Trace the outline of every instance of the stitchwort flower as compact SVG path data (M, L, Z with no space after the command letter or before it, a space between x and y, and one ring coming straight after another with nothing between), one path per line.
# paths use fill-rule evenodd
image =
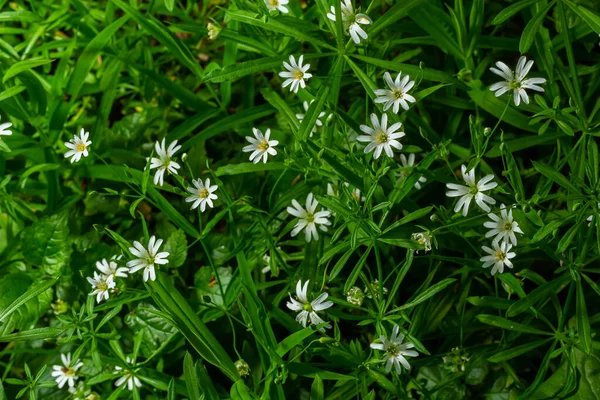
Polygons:
M109 296L111 290L115 288L114 275L105 275L94 272L93 278L87 277L88 282L92 285L93 291L89 295L91 296L96 295L97 304L101 302L104 297L104 300L108 300Z
M164 240L160 239L156 240L154 235L150 237L147 250L138 240L133 243L134 247L130 247L129 250L134 256L139 258L127 262L127 265L130 269L129 273L134 273L144 268L143 277L144 281L152 280L153 282L156 278L155 269L155 264L163 265L168 263L167 257L171 254L168 252L158 252Z
M385 336L380 335L380 339L381 343L371 343L370 348L377 350L384 351L385 353L381 361L385 363L385 369L388 374L394 366L396 374L400 375L402 371L401 366L410 371L411 367L406 357L418 357L418 352L409 349L415 348L413 343L409 342L402 343L404 339L405 335L399 332L399 326L395 324L391 336L388 340Z
M218 189L218 185L210 185L210 180L208 177L203 183L201 179L192 180L193 187L188 187L187 191L191 193L191 196L186 197L185 201L189 203L189 202L193 202L191 209L196 209L199 205L201 212L205 212L207 204L210 208L214 208L213 200L215 200L219 197L213 193Z
M483 193L496 187L498 183L494 182L489 182L495 177L491 174L484 177L479 182L475 182L475 173L474 168L467 172L465 164L461 168L463 179L468 186L450 183L446 184L447 188L451 190L445 193L449 197L460 197L454 209L455 212L459 212L462 209L463 216L467 216L469 207L472 200L474 199L477 205L486 212L492 211L488 204L495 204L496 202L493 198Z
M306 209L301 206L294 198L292 202L293 207L287 207L287 212L291 215L298 218L298 221L291 233L291 236L295 236L304 229L305 233L306 241L309 242L313 239L318 240L318 232L317 227L323 231L327 231L327 226L332 225L328 218L331 214L329 210L315 212L318 205L318 203L311 192L307 197L306 202Z
M274 148L280 143L276 140L270 140L270 129L266 130L264 135L258 128L252 128L254 138L250 136L245 137L250 144L242 148L243 152L253 152L250 156L250 161L252 161L256 164L262 159L263 163L266 163L268 159L268 155L276 156L278 151Z
M415 82L410 80L410 76L406 75L401 79L402 72L399 73L394 81L388 72L384 72L384 79L386 82L389 89L379 89L374 91L377 97L374 101L377 103L384 103L383 110L386 111L392 107L393 112L397 114L401 105L404 110L409 110L409 106L408 102L415 103L416 99L408 93L414 86Z
M85 131L82 127L78 136L76 135L68 142L64 143L66 147L70 149L64 155L65 158L71 157L70 163L78 162L83 157L87 157L89 153L87 148L93 143L88 140L89 136L89 132L85 132Z
M72 366L71 354L69 353L66 355L61 353L61 358L63 365L54 365L53 370L51 374L55 379L59 389L62 389L67 382L70 388L75 387L75 381L80 377L75 373L83 366L83 362L80 363L78 359Z
M157 169L154 179L154 184L157 185L163 186L164 182L164 175L167 170L171 174L177 175L180 165L176 162L172 160L174 153L178 151L181 147L181 145L177 145L177 140L173 141L166 149L166 140L163 138L162 142L155 142L155 149L157 157L152 157L150 161L151 161L150 169Z
M291 310L299 312L295 319L305 328L307 324L316 325L326 322L318 316L317 312L325 310L333 306L333 302L329 301L325 301L329 295L325 291L312 301L309 301L307 297L307 290L309 283L309 279L302 286L302 281L298 280L296 287L296 294L297 300L290 294L290 301L287 302L287 307ZM330 323L324 327L330 329L331 327ZM325 331L323 328L320 328L321 333Z
M513 268L513 263L509 260L517 255L513 252L509 252L513 246L505 241L500 244L496 242L492 243L493 249L483 245L482 248L488 255L480 258L480 261L484 263L482 268L487 268L493 265L490 273L492 276L499 272L500 273L504 273L504 267Z
M299 86L304 89L307 86L305 81L311 78L313 75L307 72L310 67L310 64L303 65L303 55L300 56L297 63L294 56L290 55L289 59L289 63L284 61L283 64L284 68L288 71L283 71L279 73L279 76L283 78L287 78L282 85L283 89L290 85L290 90L297 94Z
M519 106L521 99L527 104L529 104L529 97L525 89L529 89L540 92L544 92L544 89L538 85L546 83L546 78L526 78L534 63L533 59L527 62L526 56L521 56L518 61L516 69L514 72L503 62L497 62L495 67L489 68L493 73L502 77L506 80L496 83L490 86L490 90L495 93L496 98L511 90L513 91L513 100L516 106Z
M360 25L367 25L372 24L372 20L365 14L360 13L356 13L350 0L343 0L341 4L342 21L344 30L350 35L355 44L360 44L361 38L365 40L369 37ZM326 15L331 21L336 21L335 7L331 5L331 12Z
M500 217L493 213L489 213L488 216L492 221L488 221L484 223L484 227L491 229L485 235L486 238L494 237L493 241L497 243L501 241L508 243L509 241L513 246L517 246L517 238L515 233L523 234L523 231L519 228L519 224L513 219L512 213L512 209L507 209L503 203L500 207Z
M366 125L361 125L360 128L366 135L361 135L356 139L361 142L370 142L365 148L363 152L368 153L374 150L374 158L376 159L380 157L383 150L387 156L391 158L393 157L393 152L392 147L398 150L401 150L403 146L397 139L405 136L405 133L399 130L402 124L399 122L393 124L389 127L387 126L388 118L385 113L381 116L381 123L374 112L370 117L373 128Z

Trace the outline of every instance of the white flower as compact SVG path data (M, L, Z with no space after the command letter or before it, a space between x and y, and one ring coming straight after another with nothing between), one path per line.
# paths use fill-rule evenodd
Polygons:
M271 271L270 262L271 256L270 258L269 254L265 253L263 257L263 261L266 266L262 268L261 272L264 274Z
M320 112L311 131L310 136L310 137L317 131L317 127L322 127L323 123L320 119L325 117L327 112L323 111L321 112ZM299 120L300 124L304 118L305 114L296 114L296 118ZM303 107L305 111L305 113L307 112L309 107L309 103L306 101L303 102ZM311 99L310 104L311 104L315 101Z
M155 264L163 265L168 263L167 257L169 256L169 252L157 252L164 241L161 239L156 240L154 235L150 237L147 250L138 240L133 243L134 247L129 248L129 251L135 256L139 258L127 262L127 265L130 269L129 273L134 273L141 269L144 269L143 276L144 282L149 279L153 281L156 279L155 268Z
M252 152L249 159L256 164L262 159L263 163L267 163L268 155L276 156L277 152L274 147L280 143L276 140L269 140L270 136L270 129L267 129L264 135L259 129L253 128L252 130L255 137L246 136L246 140L251 143L243 148L243 152Z
M289 59L290 63L284 61L283 65L287 71L283 71L279 73L279 76L283 78L287 78L282 85L283 89L291 84L290 91L298 92L298 87L300 86L304 89L306 86L305 80L309 80L313 75L307 72L311 65L309 64L302 65L303 61L303 54L299 58L298 63L296 63L294 56L290 55Z
M101 261L97 261L96 264L97 269L105 276L110 276L126 278L129 271L129 269L125 267L118 267L118 264L114 261L107 261L105 258Z
M325 310L333 306L333 302L329 301L325 301L329 295L325 292L322 293L310 303L308 300L307 295L307 291L309 280L307 280L303 287L301 279L296 284L296 296L298 300L295 300L290 293L290 301L287 302L287 307L292 310L300 313L296 316L296 321L306 328L308 322L311 325L316 325L326 322L318 316L317 312ZM324 327L327 328L331 328L330 323ZM324 332L323 327L319 331Z
M266 6L269 11L273 11L278 10L283 13L287 13L289 12L287 8L285 7L289 2L289 0L264 0Z
M157 169L154 179L154 184L157 185L163 186L164 182L164 177L165 171L176 175L180 166L178 163L172 160L173 155L181 148L181 145L177 145L177 140L173 141L169 146L167 150L166 145L165 138L163 138L162 142L155 142L155 149L157 157L152 157L151 160L150 169Z
M61 358L63 365L53 365L53 371L51 374L55 379L58 385L59 390L60 388L61 390L67 381L69 387L75 387L75 381L79 378L76 374L77 370L84 364L78 360L75 363L75 365L71 366L71 355L69 352L67 355L61 354Z
M400 161L403 168L410 168L414 167L415 159L415 153L410 153L408 158L403 154L400 155ZM424 183L428 180L422 175L415 184L414 186L417 190L421 190L421 183ZM402 180L406 178L409 174L405 171L401 171L396 175Z
M517 64L516 71L513 73L505 63L501 62L496 63L497 68L489 68L492 72L500 76L506 80L501 82L496 83L490 86L490 90L495 92L495 96L498 97L510 90L514 90L514 102L516 106L519 106L521 99L527 104L529 104L529 98L525 89L530 89L535 91L544 92L544 89L537 85L546 83L546 78L533 78L525 79L527 75L534 63L533 59L528 62L525 56L521 56Z
M75 135L69 142L64 143L66 147L70 149L64 155L65 158L71 157L70 163L78 162L82 157L87 157L89 153L88 152L88 147L93 143L90 141L88 141L89 136L89 132L85 132L84 128L81 128L79 136Z
M365 147L364 152L368 153L374 150L374 158L378 159L384 149L386 154L390 158L394 157L392 147L401 150L403 146L397 139L405 136L405 133L399 130L402 124L398 122L392 125L388 129L387 125L388 119L385 113L381 116L381 124L374 112L370 117L373 128L363 125L360 126L361 130L367 134L358 136L357 140L361 142L371 142Z
M322 231L328 231L326 226L331 225L330 221L327 219L331 214L329 210L315 212L318 203L311 192L307 197L306 202L306 210L294 199L292 202L293 207L287 207L287 212L291 215L299 218L298 222L291 232L291 236L295 236L305 228L305 233L306 241L310 242L313 237L318 240L317 224Z
M12 135L12 131L7 128L10 128L12 125L11 121L6 123L4 123L0 124L0 136L3 135L7 136ZM1 116L0 118L1 120Z
M115 386L119 387L126 382L127 384L128 390L133 391L134 385L141 388L142 384L141 381L135 375L135 371L128 369L124 369L120 366L116 365L114 374L121 374L122 376L115 382ZM130 356L126 358L128 364L131 364Z
M411 238L421 245L425 246L424 247L425 252L431 251L431 239L432 239L431 235L427 232L422 232L418 233L413 233Z
M192 181L192 184L196 187L188 187L187 191L191 193L191 196L186 197L185 202L193 202L191 209L195 209L200 205L201 212L205 211L207 204L210 208L214 208L213 201L219 197L213 193L218 189L218 185L210 185L210 179L208 178L204 181L204 184L200 178Z
M91 284L94 290L89 294L91 296L96 295L97 303L101 303L102 299L103 298L108 301L110 290L114 289L115 285L114 279L114 275L101 275L95 272L93 278L87 277L88 282Z
M360 38L367 40L368 36L366 33L359 24L368 25L372 23L372 20L365 14L360 13L356 14L350 0L344 0L341 4L342 20L344 29L348 31L353 41L357 44L360 44ZM331 12L326 15L331 21L336 21L335 7L331 5Z
M489 218L493 220L484 223L484 227L492 229L484 235L487 238L494 236L493 242L498 242L502 241L507 243L510 242L513 246L517 246L517 239L515 233L523 234L523 233L518 224L513 218L512 213L512 209L507 209L503 203L500 207L501 210L500 217L493 213L488 214Z
M207 25L207 28L210 41L211 40L215 40L218 36L221 30L221 28L211 22L210 21Z
M513 252L510 252L512 245L506 242L500 243L502 244L496 242L492 243L493 249L486 246L482 246L482 248L485 252L491 254L480 258L480 261L484 263L482 268L487 268L493 265L493 267L491 270L491 276L495 275L498 272L503 274L505 265L509 268L513 268L513 263L509 260L517 255Z
M497 182L489 182L494 178L491 174L486 176L476 183L475 180L475 172L472 168L468 173L466 170L466 166L462 164L461 169L463 178L467 186L450 183L445 185L452 191L445 192L448 197L461 197L453 210L458 213L462 207L462 212L465 217L468 213L469 206L473 198L480 208L486 212L490 212L491 208L485 203L494 204L497 202L492 198L482 192L490 190L497 186Z
M413 96L407 93L408 91L412 89L415 83L414 81L410 81L410 77L406 74L401 80L401 72L399 72L394 82L388 72L384 72L384 79L390 89L379 89L374 92L377 96L374 103L384 103L383 110L386 111L393 106L393 113L398 114L400 105L401 105L404 110L409 110L408 102L414 103L416 100Z
M405 369L410 370L410 365L406 358L407 357L418 357L418 352L409 349L415 348L413 343L409 342L402 344L405 335L399 332L399 326L395 324L389 341L385 336L380 335L380 339L381 343L371 343L370 346L372 349L386 351L381 362L385 362L385 369L388 374L394 365L397 375L402 373L401 364Z

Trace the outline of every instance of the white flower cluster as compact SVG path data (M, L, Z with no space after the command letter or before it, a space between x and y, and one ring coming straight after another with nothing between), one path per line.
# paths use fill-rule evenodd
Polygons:
M95 271L93 277L87 277L88 282L92 285L92 292L88 295L92 296L95 295L98 304L103 300L108 300L110 293L116 292L117 290L115 279L118 277L124 278L128 277L129 269L125 267L119 267L118 264L122 257L121 255L117 256L113 256L110 260L103 259L96 262L96 268L98 269L99 273Z

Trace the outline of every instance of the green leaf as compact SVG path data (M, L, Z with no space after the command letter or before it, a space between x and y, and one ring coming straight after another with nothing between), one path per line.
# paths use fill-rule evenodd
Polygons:
M524 30L521 36L519 47L521 54L526 54L529 50L534 40L535 36L538 32L547 13L553 7L555 2L554 1L549 4L533 18L529 21Z
M549 338L549 339L540 340L528 343L518 346L509 348L509 349L499 352L488 358L488 361L496 363L500 363L505 361L510 360L523 354L530 352L548 342L553 339Z
M197 370L191 355L187 351L184 357L184 377L186 384L187 390L191 399L201 399L201 390L200 381L198 378Z
M59 277L54 278L30 288L30 289L18 298L11 304L7 307L0 311L0 322L4 321L7 318L18 309L26 303L35 298L36 299L44 292L45 292L50 288L58 281ZM3 279L0 284L7 285ZM50 297L52 297L52 294L50 290ZM5 288L6 290L11 288Z
M586 354L590 354L592 350L592 336L589 318L587 311L584 292L580 280L576 280L576 307L577 329L582 349Z
M423 217L429 214L433 208L433 206L429 206L415 211L410 213L392 224L382 232L384 234L393 229L399 226L406 224L415 220Z
M311 394L310 399L313 400L324 400L324 386L323 381L319 375L317 374L315 377L313 382L311 386Z
M528 333L539 335L553 335L552 333L546 332L532 327L528 325L521 324L495 315L482 314L475 316L479 321L483 323L504 329L517 332Z
M374 22L372 27L368 31L369 35L373 37L380 31L385 28L389 25L395 23L402 18L408 15L408 13L413 7L421 6L426 0L404 0L406 1L397 2L393 7L389 9L379 18Z
M268 163L256 163L248 162L236 164L230 164L223 166L219 167L216 172L216 176L224 176L235 175L268 171L279 171L285 169L285 164L273 161L269 161Z
M6 83L9 79L23 72L28 71L39 66L49 64L55 60L43 59L31 59L29 60L19 61L13 64L4 74L2 81L2 83Z
M286 354L293 348L298 345L304 340L317 332L310 327L308 327L294 333L283 340L278 344L275 350L278 355L282 357Z
M281 113L288 123L292 131L296 134L300 125L300 123L296 115L291 109L286 101L281 98L278 93L269 88L264 88L260 90L265 100Z
M183 265L187 257L187 249L188 245L186 236L183 230L179 229L171 234L167 240L165 247L165 251L169 252L169 260L168 267L179 267Z
M492 25L498 25L504 22L517 13L523 9L540 1L541 0L522 0L507 7L502 9L495 17L492 22Z
M540 300L549 298L548 296L557 294L571 278L569 273L565 273L551 281L546 283L527 294L527 296L519 300L508 309L507 314L508 317L514 317L526 311Z
M67 213L60 213L45 218L36 222L24 231L23 240L23 251L25 259L32 264L40 267L49 275L56 275L60 274L61 269L68 264L71 252L71 248L68 238L69 231Z
M413 307L424 302L456 281L456 279L451 278L447 278L437 283L430 287L420 294L412 301L401 306L393 309L392 312L396 312L412 308Z
M536 161L532 161L534 168L543 175L564 188L576 193L579 193L579 189L568 179L562 174L551 166Z
M585 7L575 3L569 0L563 0L563 3L570 7L582 20L586 22L589 26L596 34L600 34L600 16L599 16Z
M168 322L152 311L157 309L149 303L140 302L134 310L125 316L124 321L127 326L134 332L142 336L142 340L140 349L144 357L148 358L156 350L178 330Z
M239 380L234 383L234 384L231 389L230 393L231 397L232 400L253 400L249 393L248 389L243 380Z
M151 34L151 36L163 44L171 55L175 56L179 61L198 77L201 78L203 74L202 70L197 63L188 47L183 45L183 42L175 38L165 26L159 21L149 14L142 14L137 10L128 4L120 0L110 0L116 5L128 14L139 25Z
M29 341L51 339L55 339L63 333L67 329L65 328L44 327L46 328L39 328L15 333L6 335L0 335L0 342L6 342Z
M49 288L56 282L56 278L37 286L31 287L34 281L29 275L23 272L15 272L4 275L0 282L0 313L3 323L0 327L0 335L6 335L17 329L22 330L34 323L43 315L50 306L52 299L52 289Z
M87 45L79 57L70 76L67 86L67 93L74 97L78 96L86 80L87 76L97 62L97 57L117 31L125 22L129 20L129 17L124 16L110 24L94 37Z
M291 18L287 19L279 18L270 18L266 21L258 18L256 18L256 14L248 11L238 10L232 11L228 9L227 15L232 19L243 23L279 33L297 40L310 43L315 46L321 47L325 47L336 52L336 48L323 41L312 36L306 33L306 26L295 20Z
M327 99L329 93L330 87L328 83L323 83L319 89L315 97L315 101L311 103L303 118L298 130L298 138L303 141L307 140L311 132L315 126L316 121L324 106ZM338 58L337 62L340 62Z
M148 281L147 286L153 298L162 310L171 315L171 318L177 323L177 327L195 349L202 358L216 366L229 378L233 381L237 380L239 376L233 362L227 353L178 290L169 281L164 278L163 273L159 272L155 281Z
M0 93L0 102L7 99L20 93L26 89L26 87L22 85L17 85L12 87L8 88Z

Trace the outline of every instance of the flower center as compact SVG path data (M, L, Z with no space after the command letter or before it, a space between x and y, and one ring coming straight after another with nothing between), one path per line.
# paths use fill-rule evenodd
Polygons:
M386 353L391 357L393 358L398 356L400 352L399 349L400 348L396 345L390 344L388 348L386 349Z
M397 100L402 98L404 95L404 94L401 90L395 89L392 92L393 97Z
M269 143L267 141L263 141L258 144L257 148L262 151L266 151L269 147Z
M505 254L502 250L498 250L495 255L497 261L504 261L506 257L506 252Z
M300 70L297 70L293 72L293 78L297 80L302 80L303 78L304 73Z
M512 222L508 221L506 222L505 222L503 226L503 230L508 231L512 231L513 227L513 226Z
M479 192L478 187L474 185L472 186L470 186L469 191L470 194L475 195Z
M389 138L389 137L385 132L381 131L376 137L376 140L380 143L384 143L388 142Z
M78 143L76 147L76 151L78 152L82 152L84 151L86 146L85 147L85 143Z
M151 256L149 256L146 260L146 264L149 265L154 265L155 261L155 258Z
M71 377L75 375L75 371L71 368L67 367L62 367L61 371L65 374L64 375Z
M209 191L207 189L203 189L199 191L198 196L199 198L204 199L208 197L209 195Z
M521 87L521 82L517 81L518 80L514 80L510 82L510 88L516 90L520 89Z
M108 290L108 284L104 281L100 281L102 282L98 282L97 287L100 291L104 291Z
M308 312L312 312L313 310L313 308L311 304L309 303L305 303L303 306L303 310L307 311Z
M314 215L311 213L307 213L307 214L306 218L305 218L308 223L313 223L315 219Z
M279 5L279 1L277 0L268 0L269 6L273 7L277 7Z

